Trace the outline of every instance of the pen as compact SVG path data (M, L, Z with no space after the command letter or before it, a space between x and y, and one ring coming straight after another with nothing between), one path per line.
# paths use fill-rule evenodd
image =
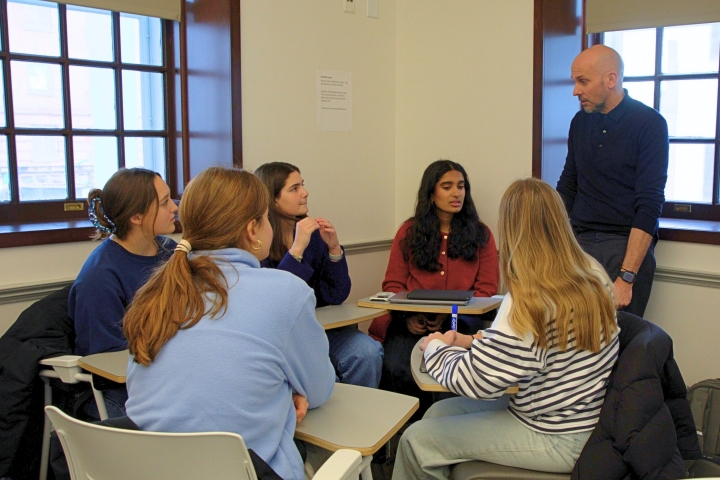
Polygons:
M452 305L452 311L451 326L451 330L457 330L458 305Z

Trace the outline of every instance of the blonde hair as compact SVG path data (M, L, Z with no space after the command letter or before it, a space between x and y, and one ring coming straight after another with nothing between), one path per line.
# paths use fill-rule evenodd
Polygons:
M515 181L502 196L499 215L499 250L501 278L513 298L513 305L509 315L511 327L520 337L530 331L541 348L559 347L562 351L567 349L569 332L573 331L576 342L576 349L598 352L603 342L608 342L617 328L613 298L607 287L611 282L597 262L582 251L574 236L561 198L553 188L541 180L531 178Z
M123 329L131 352L135 357L136 362L146 366L153 361L162 346L181 329L191 328L207 314L212 318L224 314L227 307L227 282L221 270L210 256L198 255L189 260L186 252L177 250L166 263L157 270L146 284L138 290L124 318ZM183 239L188 241L194 250L214 250L232 247L247 248L247 225L253 221L262 222L269 203L269 195L266 187L253 174L239 170L214 167L205 170L196 176L188 185L183 194L179 210L180 219L183 226ZM209 300L210 306L206 310L205 299Z

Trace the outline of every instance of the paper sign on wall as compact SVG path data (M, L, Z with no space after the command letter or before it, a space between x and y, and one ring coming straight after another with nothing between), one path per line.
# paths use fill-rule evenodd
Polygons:
M319 131L352 131L352 93L351 72L317 70L317 122Z

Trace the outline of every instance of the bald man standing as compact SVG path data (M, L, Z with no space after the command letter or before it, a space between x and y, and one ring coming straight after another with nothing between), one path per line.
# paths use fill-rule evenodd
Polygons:
M582 109L574 117L570 127L566 162L557 189L564 201L575 233L583 249L601 263L613 280L616 307L643 317L650 294L655 268L654 246L657 241L658 220L661 213L667 176L669 146L667 122L657 111L631 98L622 86L623 62L617 51L603 45L595 45L578 55L571 66L571 77L575 84L573 94L580 100Z

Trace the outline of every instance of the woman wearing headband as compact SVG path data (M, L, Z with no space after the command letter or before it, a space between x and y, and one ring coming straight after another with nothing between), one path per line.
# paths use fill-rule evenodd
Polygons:
M86 260L70 291L69 298L69 315L75 325L75 354L83 356L103 352L119 351L127 348L127 343L122 331L122 318L135 293L149 278L154 268L166 261L171 255L176 244L170 238L159 236L174 233L177 207L171 199L169 187L156 172L140 168L121 169L111 177L102 189L91 190L88 195L89 216L96 229L94 238L103 240ZM109 417L124 415L124 402L127 396L124 386L104 392ZM89 402L90 416L96 416L94 402Z
M183 238L174 254L138 292L124 319L124 331L135 359L128 366L128 415L142 430L169 432L227 431L241 434L247 446L263 459L283 479L304 479L303 462L293 439L296 424L308 408L318 407L328 399L333 389L335 374L328 358L328 341L315 317L313 291L299 278L277 270L261 268L260 262L267 257L274 233L268 219L269 194L263 184L249 172L215 167L201 172L186 187L180 204Z

